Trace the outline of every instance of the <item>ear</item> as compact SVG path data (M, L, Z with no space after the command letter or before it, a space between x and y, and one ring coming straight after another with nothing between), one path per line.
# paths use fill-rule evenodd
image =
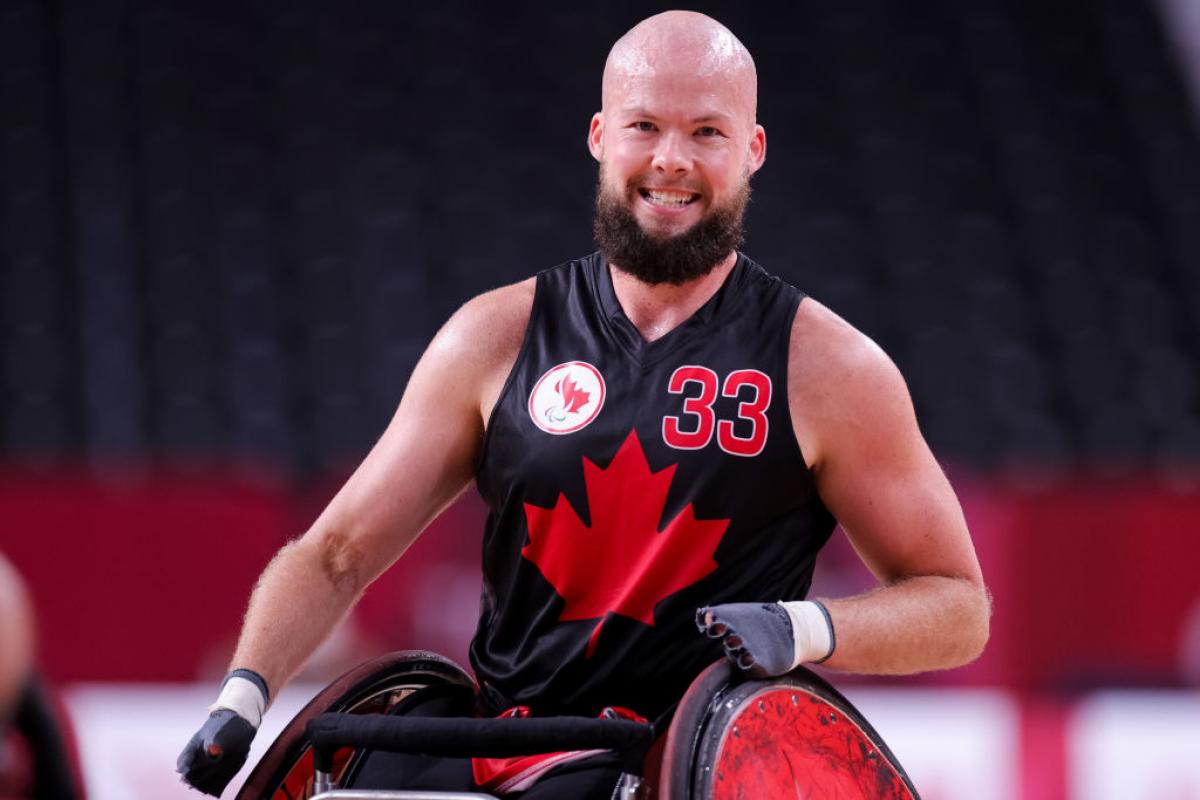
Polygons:
M587 140L588 148L593 157L598 161L602 160L603 146L604 121L602 112L596 112L591 119Z
M765 161L766 153L766 139L765 130L762 125L756 124L750 143L749 164L751 174L760 169Z

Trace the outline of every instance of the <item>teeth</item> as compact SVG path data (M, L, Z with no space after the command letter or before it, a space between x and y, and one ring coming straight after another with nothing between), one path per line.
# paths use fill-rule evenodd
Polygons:
M681 192L657 190L646 190L645 194L647 198L656 204L667 206L682 206L691 202L693 198L693 194L689 192Z

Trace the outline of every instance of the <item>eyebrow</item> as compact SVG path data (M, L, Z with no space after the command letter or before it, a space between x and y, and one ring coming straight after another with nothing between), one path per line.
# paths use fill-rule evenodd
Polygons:
M733 119L730 115L722 113L710 113L693 118L690 123L697 124L716 121L723 122ZM655 120L658 116L641 107L636 107L621 110L630 116L650 118Z

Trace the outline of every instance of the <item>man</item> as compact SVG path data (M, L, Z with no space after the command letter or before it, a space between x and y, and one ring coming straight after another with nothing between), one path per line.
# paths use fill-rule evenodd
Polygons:
M600 252L468 301L441 329L418 364L389 428L306 535L286 546L267 568L253 594L230 674L208 721L179 758L186 780L216 795L240 765L271 692L279 689L349 610L367 585L401 555L426 524L474 480L492 509L484 541L484 598L470 658L480 681L479 710L493 715L524 706L530 714L596 714L616 705L650 718L664 710L723 648L739 666L757 674L779 674L806 660L853 672L892 674L953 667L977 658L988 636L989 600L958 503L918 430L908 392L895 366L875 344L823 306L779 281L737 251L751 176L766 159L766 136L756 119L756 73L750 54L726 28L702 14L674 11L644 20L616 43L605 66L601 110L592 119L587 142L600 167L595 230ZM815 558L837 519L882 585L861 597L805 602ZM523 797L610 797L617 768L601 756L550 769ZM461 787L436 782L405 788L520 788L503 768L475 763ZM379 757L372 781L414 771Z

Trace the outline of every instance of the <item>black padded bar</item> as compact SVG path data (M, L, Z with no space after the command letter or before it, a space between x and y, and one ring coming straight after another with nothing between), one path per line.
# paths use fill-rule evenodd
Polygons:
M577 717L519 718L496 719L400 717L378 714L357 715L326 713L308 722L307 733L313 750L315 769L331 773L333 753L340 747L364 747L394 752L443 757L481 757L500 758L550 752L597 749L614 750L621 754L625 772L640 775L642 762L653 740L653 727L649 724L626 720L611 720Z

